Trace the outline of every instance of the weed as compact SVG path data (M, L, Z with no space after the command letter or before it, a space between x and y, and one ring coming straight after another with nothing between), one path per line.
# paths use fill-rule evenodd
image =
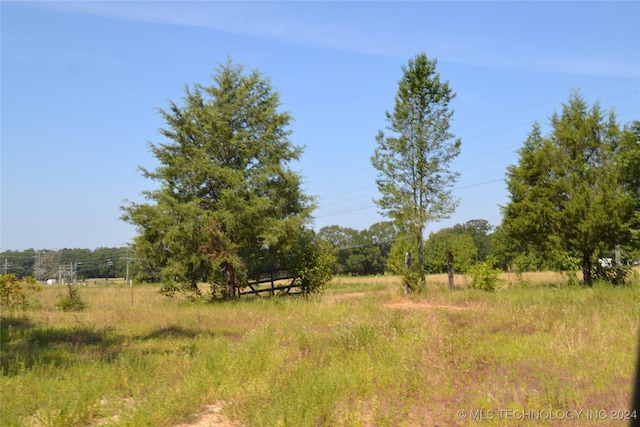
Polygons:
M87 306L85 302L80 298L77 285L70 283L67 286L67 295L62 295L58 304L59 308L64 311L80 311L84 310Z
M502 280L498 278L502 272L500 269L494 268L498 261L491 257L490 256L486 261L480 262L472 266L469 273L473 280L471 284L473 288L488 291L494 290Z
M41 291L41 287L37 285L35 279L31 277L27 277L19 279L14 274L2 274L0 277L0 306L3 309L24 309L29 305L35 303L35 295Z

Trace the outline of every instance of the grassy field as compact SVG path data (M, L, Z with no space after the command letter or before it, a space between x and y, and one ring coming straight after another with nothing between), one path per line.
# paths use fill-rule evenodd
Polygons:
M90 308L80 312L62 312L55 307L65 288L50 285L39 295L40 306L24 311L2 312L1 335L2 388L0 422L1 426L175 426L179 425L310 426L554 425L627 425L611 418L628 416L637 354L640 319L640 284L616 288L600 285L590 289L561 286L562 277L538 274L517 278L490 293L466 289L446 291L446 276L429 276L427 293L403 300L398 278L336 278L321 298L249 298L229 303L204 303L160 297L155 286L134 286L134 303L131 307L129 287L118 285L81 287L80 295ZM198 424L198 416L214 405L219 411L215 422ZM465 278L456 277L457 286L465 288Z

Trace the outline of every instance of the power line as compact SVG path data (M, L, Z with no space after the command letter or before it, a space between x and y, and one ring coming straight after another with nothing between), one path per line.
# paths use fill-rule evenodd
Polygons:
M338 215L340 214L347 213L355 211L363 210L373 208L378 206L374 204L373 205L369 205L351 209L347 209L328 213L326 214L316 216L313 218L320 218ZM450 191L456 191L469 188L485 185L497 182L504 181L504 178L497 179L486 181L480 183L472 184L460 187L455 187Z
M497 182L504 181L504 178L499 178L501 179L496 179L479 183L475 184L468 185L466 186L453 188L452 191L456 191L469 188L480 186L488 184Z
M498 116L461 127L457 131L463 130L510 117L523 112L550 105L556 104L555 100L546 102L523 108ZM468 143L507 130L534 123L530 120L526 122L521 122L514 125L504 126L486 133L465 138L463 143ZM456 160L458 164L470 161L474 161L478 158L522 146L522 141L515 144L510 144L501 148L475 154L472 159L464 159ZM596 90L637 79L634 77L629 77L586 89L582 88L581 93L588 93ZM352 160L343 160L330 166L323 162L322 168L326 170L331 170L334 176L336 166L352 162ZM604 102L638 93L638 89L597 101L600 103ZM351 190L326 197L324 199L335 197L357 190ZM629 112L638 111L637 109L615 114L619 116ZM478 167L477 164L463 170ZM350 173L354 170L349 169Z
M356 208L339 211L337 211L326 214L315 216L313 217L316 218L320 218L337 215L341 214L346 213L363 210L368 209L375 207L377 206L375 205L366 205L368 206L364 206Z
M516 144L512 144L496 149L475 155L472 159L465 159L461 162L470 161L475 161L480 157L503 152L507 150L512 150L518 147L522 146L522 141ZM316 216L315 218L320 218L337 215L370 208L376 205L368 205L363 207L356 207L352 208L346 207L343 209ZM484 163L477 164L464 168L456 170L458 172L463 172L485 166L511 159L513 155L501 157ZM326 200L355 193L364 190L376 188L375 184L370 186L363 187L334 194L325 197L321 197L322 200ZM369 194L346 200L335 202L327 205L320 203L318 208L322 209L328 206L334 206L343 203L348 203L366 197L375 197L376 193L369 193ZM503 181L505 178L500 178L477 183L453 188L452 191L455 191L493 183ZM640 111L640 108L636 109L626 110L623 112L615 112L616 117L633 112ZM477 178L489 175L495 171L492 171L485 174L485 173L463 178L462 180L468 180L473 178ZM636 91L630 93L636 93ZM517 154L514 152L514 156Z
M360 191L369 189L376 186L370 185L369 186L363 187L356 189L347 191L340 193L335 194L330 196L324 197L321 196L322 199L325 200L337 197L344 195L351 194Z

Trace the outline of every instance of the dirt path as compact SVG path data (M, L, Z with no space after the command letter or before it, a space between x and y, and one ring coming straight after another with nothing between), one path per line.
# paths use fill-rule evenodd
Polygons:
M243 425L238 422L232 421L220 413L223 408L224 402L216 402L206 406L202 413L194 415L194 421L177 425L176 427L239 427Z

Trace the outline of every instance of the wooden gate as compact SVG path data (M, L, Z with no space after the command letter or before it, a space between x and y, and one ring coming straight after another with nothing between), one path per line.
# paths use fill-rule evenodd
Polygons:
M257 279L251 280L246 284L248 288L239 292L239 296L251 294L258 296L263 293L268 293L268 295L273 296L279 294L284 294L289 295L294 294L298 294L303 292L302 286L297 277L293 277L287 270L275 270L260 274Z

